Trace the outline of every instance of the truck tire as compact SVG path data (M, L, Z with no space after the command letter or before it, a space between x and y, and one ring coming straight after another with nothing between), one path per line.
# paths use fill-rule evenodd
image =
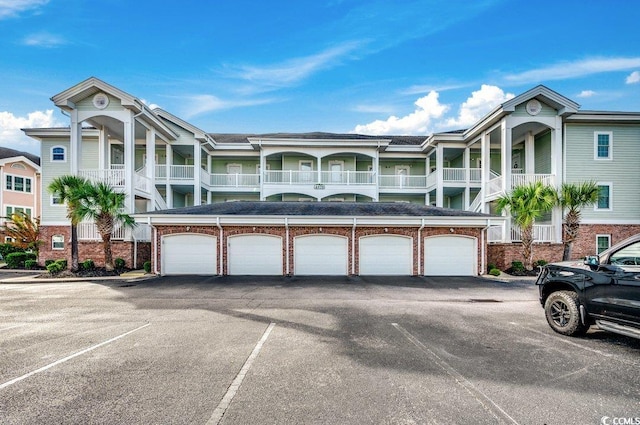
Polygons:
M550 294L546 300L544 308L547 321L554 331L563 335L571 336L584 335L590 326L582 324L580 316L578 297L576 293L572 291L557 291Z

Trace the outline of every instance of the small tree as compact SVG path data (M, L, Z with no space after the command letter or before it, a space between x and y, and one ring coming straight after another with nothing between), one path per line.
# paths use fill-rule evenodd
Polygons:
M67 204L67 216L71 222L71 270L76 273L79 269L78 241L77 234L77 227L81 219L75 212L79 205L79 202L82 197L86 188L89 184L88 180L78 176L70 175L64 175L54 179L49 185L48 189L54 196L58 196L62 202Z
M105 258L105 268L110 271L114 269L114 265L111 247L111 237L114 230L117 226L122 226L126 228L133 228L135 223L132 217L123 212L125 204L126 194L119 192L115 192L111 186L102 182L90 183L83 187L82 195L78 200L78 204L74 210L74 218L79 222L85 219L89 219L95 222L102 239Z
M37 218L33 218L23 212L19 212L11 215L11 217L5 217L7 220L2 229L5 235L14 239L13 245L24 250L32 250L37 252L40 244L42 243L39 238L39 230L40 220Z
M597 202L599 193L598 187L595 182L590 181L579 183L564 183L561 188L558 195L558 203L563 209L567 209L564 219L564 231L563 242L564 246L563 255L563 261L571 260L572 247L574 242L578 236L581 218L581 209Z
M510 193L497 199L497 210L500 214L505 209L509 211L515 224L521 229L521 240L523 247L524 267L529 271L533 270L533 227L536 220L552 209L557 202L557 193L553 187L537 182L515 187Z

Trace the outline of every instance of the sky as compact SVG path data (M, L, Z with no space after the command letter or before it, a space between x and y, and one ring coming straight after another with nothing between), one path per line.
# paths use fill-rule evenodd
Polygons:
M0 0L0 145L39 154L39 143L25 136L20 128L68 126L70 121L53 104L49 98L94 75L154 107L158 106L210 133L328 132L382 135L428 135L435 132L467 128L499 104L541 83L580 104L583 110L640 111L640 2L629 0L472 0L362 0L100 0Z

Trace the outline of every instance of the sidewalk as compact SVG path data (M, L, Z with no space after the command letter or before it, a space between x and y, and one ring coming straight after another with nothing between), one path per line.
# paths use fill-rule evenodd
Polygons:
M6 273L19 274L31 274L26 276L6 277L4 276L0 277L0 284L5 283L55 283L81 281L124 281L128 282L135 281L141 281L156 278L157 276L153 274L148 274L143 270L133 270L122 274L118 276L88 277L72 277L50 278L41 278L40 275L47 273L46 271L42 270L35 271L23 270L8 270L0 267L2 274Z

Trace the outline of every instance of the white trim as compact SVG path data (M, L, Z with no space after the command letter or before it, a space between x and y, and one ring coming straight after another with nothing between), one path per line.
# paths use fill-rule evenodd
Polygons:
M611 243L611 235L609 234L596 234L595 239L595 250L596 254L599 254L598 249L598 239L601 238L607 238L608 242L608 245L606 249L610 248L612 246Z
M236 163L228 163L226 166L226 173L230 175L241 174L242 174L242 164ZM231 167L237 167L241 170L237 173L231 173L230 170Z
M613 183L611 182L597 182L596 184L598 187L603 186L608 186L609 188L609 207L607 208L598 208L598 200L594 205L594 211L599 212L603 212L612 211L613 209Z
M50 148L50 162L63 163L67 163L68 151L66 147L61 145L55 145ZM53 150L57 148L61 148L63 151L64 159L60 160L61 159L54 159L54 154Z
M27 177L22 175L18 175L9 173L3 173L3 190L18 193L31 194L35 194L34 187L34 177ZM15 190L15 178L17 177L23 179L23 190ZM7 177L11 177L11 189L7 188ZM28 179L30 182L30 191L26 191L26 186L27 186L26 182Z
M613 158L613 132L609 131L594 131L594 160L601 161L611 161ZM608 157L598 157L598 135L607 135L609 139L608 150Z
M405 170L406 170L406 174L403 175L409 176L411 172L411 166L409 165L395 165L394 170L394 175L402 175L398 173L400 172L398 171Z
M32 214L28 214L29 217L34 218L35 218L34 213L34 209L36 209L32 206L25 206L9 204L5 204L3 207L2 215L7 217L10 218L10 215L15 214L15 209L18 208L24 209L26 214L26 210L30 210ZM11 214L6 214L8 206L12 208L12 210Z
M305 163L309 163L311 164L311 168L309 171L309 172L313 172L313 165L314 161L311 159L308 160L306 159L302 160L299 160L299 166L298 170L301 171L307 171L302 169L302 164Z
M56 235L52 235L51 240L51 249L54 250L58 251L59 250L64 250L65 239L64 235L58 234L54 234ZM62 238L62 247L55 247L55 243L54 238Z

